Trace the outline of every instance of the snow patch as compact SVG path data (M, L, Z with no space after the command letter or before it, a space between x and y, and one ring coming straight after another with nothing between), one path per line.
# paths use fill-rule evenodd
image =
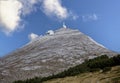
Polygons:
M66 60L60 59L58 59L58 61L63 62Z
M92 59L98 56L88 56L88 59Z
M9 75L10 74L8 70L4 70L3 72L2 70L2 75Z
M41 60L41 62L45 63L47 60Z
M80 64L84 61L81 59L79 60L78 60L74 63Z
M34 70L42 67L40 66L27 66L20 69L25 70Z

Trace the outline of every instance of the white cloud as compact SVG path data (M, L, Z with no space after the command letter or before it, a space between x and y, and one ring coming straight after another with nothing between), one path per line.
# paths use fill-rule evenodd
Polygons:
M17 30L19 29L17 28L21 29L21 27L20 27L22 22L23 22L22 16L25 16L29 14L33 11L37 10L37 7L36 9L35 4L39 4L42 8L42 11L48 16L53 17L51 16L55 17L54 16L61 20L67 19L69 17L73 19L74 20L75 20L79 17L78 16L74 14L70 11L70 13L67 9L67 8L62 6L62 1L60 0L0 0L0 26L1 30L5 32L7 34L9 34ZM24 25L23 23L22 25Z
M39 3L39 0L20 0L21 4L22 2L23 7L21 11L22 11L22 15L26 15L30 13L35 10L36 10L36 7L33 6L38 3Z
M4 0L0 1L0 24L3 28L4 26L3 31L8 34L9 33L17 29L16 27L19 26L19 21L20 23L21 19L20 17L21 13L20 9L22 8L22 4L18 1L16 0Z
M69 16L72 20L76 20L80 17L79 16L71 11L69 12Z
M77 15L73 15L72 18L74 20L78 19L80 17Z
M2 27L2 31L3 31L7 34L11 34L9 33L13 32L19 28L20 28L21 25L20 24L22 21L21 16L24 15L28 14L32 11L34 10L34 6L33 8L34 4L35 4L39 1L37 0L0 0L0 27Z
M62 7L61 0L44 0L42 1L43 5L42 3L42 8L45 14L49 16L55 16L59 19L66 19L69 15L68 10L64 7L63 6Z
M28 37L31 41L37 38L38 37L40 37L36 34L32 33L28 35Z
M87 15L83 15L82 18L84 22L91 21L97 21L98 20L98 16L95 14L89 14Z

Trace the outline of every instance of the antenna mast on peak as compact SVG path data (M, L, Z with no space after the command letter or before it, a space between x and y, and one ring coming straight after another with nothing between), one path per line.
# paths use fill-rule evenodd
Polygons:
M67 27L63 21L63 28L67 28Z

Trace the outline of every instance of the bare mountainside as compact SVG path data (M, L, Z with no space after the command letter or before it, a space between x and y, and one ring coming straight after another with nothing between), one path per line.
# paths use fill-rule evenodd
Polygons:
M68 28L63 27L65 28L60 28L60 29L55 31L54 34L49 34L41 37L41 36L35 39L24 46L6 56L0 59L0 83L10 83L15 80L23 80L29 78L31 78L37 76L46 76L57 73L69 68L69 67L74 66L81 63L86 59L95 58L93 57L99 56L103 54L107 54L110 56L116 55L116 53L111 51L107 49L103 46L94 41L93 39L89 37L77 30L73 30Z

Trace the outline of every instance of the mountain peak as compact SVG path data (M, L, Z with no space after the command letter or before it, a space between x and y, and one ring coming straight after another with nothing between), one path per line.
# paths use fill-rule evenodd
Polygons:
M35 40L31 42L17 50L8 55L0 60L0 76L5 79L0 79L0 83L10 83L15 80L23 80L29 78L31 78L37 76L47 76L53 74L55 74L69 68L69 67L74 66L81 63L86 59L88 59L96 57L101 55L106 54L110 56L116 55L117 54L107 49L93 40L93 39L86 35L82 33L78 30L71 29L66 27L67 28L63 27L59 29L54 31L52 30L48 32L48 34L41 37L36 38Z

